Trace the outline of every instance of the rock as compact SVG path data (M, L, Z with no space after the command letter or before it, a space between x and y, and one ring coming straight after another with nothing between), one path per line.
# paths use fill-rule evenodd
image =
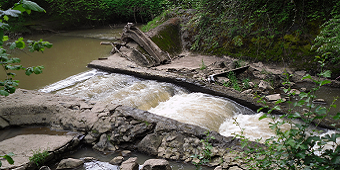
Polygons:
M254 91L251 89L249 89L242 92L244 94L250 94Z
M91 144L97 140L97 139L90 134L87 134L84 138L84 139L87 144Z
M80 104L80 108L81 110L86 109L91 109L94 107L87 104L88 103L81 102Z
M154 133L153 134L149 134L145 136L142 140L137 146L138 150L142 152L144 152L151 155L157 155L158 153L158 148L160 145L162 141L162 136L158 135Z
M95 104L91 110L92 112L96 113L100 113L104 111L106 107L106 104L98 103L96 104Z
M291 89L289 93L293 94L298 95L301 93L299 90L295 89Z
M306 71L295 71L295 73L294 74L298 76L304 76L306 73Z
M218 166L213 170L222 170L222 166Z
M301 90L299 91L306 92L307 92L307 88L303 87L299 89Z
M83 162L92 162L98 160L96 158L92 157L85 157L81 160L83 160Z
M261 80L260 79L259 87L258 85L259 89L264 90L270 90L274 88L269 84L271 83Z
M47 166L43 166L38 170L52 170Z
M141 170L171 170L172 168L170 166L168 161L163 159L150 159L146 161L145 161Z
M5 128L9 126L9 123L2 118L0 116L0 129L1 129Z
M228 169L230 170L244 170L240 168L241 167L235 166L233 166Z
M106 134L102 134L98 143L93 146L93 149L95 149L99 151L104 152L106 150L110 151L114 151L117 150L117 147L112 145L108 140L107 136Z
M323 99L314 99L312 102L312 103L317 104L325 105L328 103Z
M222 84L226 83L230 81L228 78L224 77L217 77L217 81Z
M127 156L131 154L131 151L127 150L124 150L121 152L122 156Z
M266 96L266 99L270 101L276 101L280 99L281 99L281 98L280 94L272 94L274 95L270 95Z
M120 167L120 170L139 170L139 164L135 161L137 161L137 157L132 157L128 159L129 160L124 161Z
M118 157L113 158L109 163L113 165L118 165L122 163L124 159L124 157L120 156L116 156Z
M83 161L79 159L69 158L68 159L64 159L60 161L56 169L58 170L63 169L73 169L78 167L82 165L83 165Z
M52 135L33 134L29 135L20 135L1 141L0 142L0 155L3 155L3 153L8 153L13 152L15 156L12 156L15 164L11 165L6 161L2 161L2 165L0 169L2 168L7 169L12 169L12 168L27 164L29 161L29 157L33 156L33 151L55 151L62 147L67 148L72 141L73 136L67 136L59 135L61 136Z

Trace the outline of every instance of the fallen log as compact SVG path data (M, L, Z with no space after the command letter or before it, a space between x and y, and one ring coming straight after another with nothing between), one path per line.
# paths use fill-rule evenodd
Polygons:
M147 36L139 29L136 27L135 27L133 23L129 23L124 27L123 32L121 39L124 42L129 42L131 39L137 43L141 47L151 55L152 59L154 62L153 64L154 66L162 64L168 63L172 60L171 59L168 53L163 51Z
M245 71L249 68L249 65L247 65L245 66L229 70L221 73L213 74L208 76L208 81L215 82L215 77L222 76L226 76L229 74L227 73L234 72L235 74L239 74Z

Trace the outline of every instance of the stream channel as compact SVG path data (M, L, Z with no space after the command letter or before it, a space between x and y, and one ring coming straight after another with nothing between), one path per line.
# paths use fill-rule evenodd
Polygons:
M116 103L133 107L148 111L152 113L171 118L182 122L194 124L212 130L216 131L223 135L228 136L235 132L240 134L240 128L235 126L232 118L236 118L242 128L245 128L245 135L253 140L259 138L269 138L273 133L268 127L268 122L264 121L257 121L261 114L256 114L245 107L231 100L202 93L193 93L188 90L173 84L142 79L127 75L103 72L85 67L88 63L100 57L108 57L111 49L111 46L101 46L100 42L106 40L111 40L114 36L119 37L123 27L99 29L83 30L58 34L51 34L28 37L24 39L33 39L37 40L41 38L46 41L53 43L53 48L44 50L44 53L31 53L19 50L9 51L13 57L19 57L23 66L43 65L45 68L41 75L24 76L24 72L18 72L16 78L20 80L20 88L64 95L70 95L82 98L86 100L97 101L105 103ZM98 158L102 161L108 161L113 158L112 155L101 155L88 148L82 148L71 157L78 157L93 156ZM43 128L33 128L33 130L14 130L10 132L11 134L30 133L40 133L47 130ZM196 169L191 165L185 165L172 162L173 169ZM0 141L10 136L0 135ZM143 160L142 155L137 158ZM339 90L333 93L340 94ZM249 115L244 113L254 113ZM1 134L5 131L0 130Z

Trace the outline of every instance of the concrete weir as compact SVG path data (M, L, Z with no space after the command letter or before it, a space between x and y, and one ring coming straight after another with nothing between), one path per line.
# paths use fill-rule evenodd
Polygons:
M55 146L47 145L49 153L58 153L74 147L81 142L92 145L94 149L104 152L109 151L116 151L122 149L136 150L151 155L167 159L187 162L198 161L190 156L203 152L198 148L203 148L204 144L200 140L208 138L207 130L198 126L183 123L134 108L113 104L106 105L77 98L28 90L18 89L15 93L5 97L0 97L0 117L5 124L1 123L1 127L5 127L25 125L45 125L57 130L58 129L73 131L78 132L81 136L73 137L59 137L62 139L56 139L52 136L31 137L25 136L20 136L0 142L0 153L5 154L11 151L17 152L11 144L15 142L24 142L29 140L34 143L45 141L61 141ZM219 166L222 158L224 161L223 166L227 168L234 166L241 166L242 163L233 159L236 153L230 153L227 149L241 151L239 140L232 137L225 137L213 131L208 135L216 137L211 142L214 148L212 149L213 159L209 164L212 166ZM26 155L25 161L18 161L15 166L28 167L32 165L27 159L32 154L31 151L44 148L38 148L34 145L24 146L28 152L22 151L18 152L18 156L22 153ZM6 166L3 168L10 168Z

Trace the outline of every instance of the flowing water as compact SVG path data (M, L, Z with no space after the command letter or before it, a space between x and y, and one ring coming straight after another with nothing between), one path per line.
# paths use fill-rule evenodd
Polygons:
M38 37L51 42L54 46L50 49L46 49L43 54L34 53L29 55L24 51L12 51L12 56L21 58L22 64L26 66L35 65L45 65L44 73L40 75L25 76L20 73L17 78L20 80L20 87L27 89L40 89L40 91L45 92L76 96L86 100L99 101L105 103L117 103L141 109L182 122L194 124L208 129L218 131L221 135L229 136L235 132L240 134L240 128L233 123L236 118L241 127L246 129L245 134L252 139L263 138L268 138L273 135L272 131L268 127L269 120L261 121L257 121L261 114L242 114L252 112L247 108L242 106L226 98L218 97L200 93L192 93L188 90L172 84L167 83L141 79L126 75L109 73L96 70L91 70L86 67L87 63L99 57L107 57L111 49L111 46L100 46L99 44L102 39L109 39L114 36L119 37L122 28L115 29L86 30L56 35L47 35ZM31 39L36 37L27 37ZM331 95L327 95L323 97L328 97Z

